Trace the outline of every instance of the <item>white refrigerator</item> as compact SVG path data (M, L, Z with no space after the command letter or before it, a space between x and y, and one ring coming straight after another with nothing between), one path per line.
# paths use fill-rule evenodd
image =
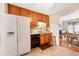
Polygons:
M13 56L17 55L17 16L8 14L2 14L0 18L1 18L1 32L2 30L1 35L2 35L1 38L1 53L0 54L3 56Z
M1 37L0 42L1 40L0 44L0 48L1 52L0 50L0 55L5 56L12 56L21 55L29 52L30 50L30 22L29 17L25 17L13 15L7 14L3 14L2 16L1 14L0 20L1 22L0 27L1 25L0 32L1 32L0 36L1 34L0 39Z
M30 52L31 47L31 43L29 42L31 42L30 37L30 19L31 18L27 17L18 16L18 55L22 55L26 53Z

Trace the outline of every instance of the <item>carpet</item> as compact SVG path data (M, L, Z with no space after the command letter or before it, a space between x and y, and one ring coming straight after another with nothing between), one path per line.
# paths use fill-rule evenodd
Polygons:
M47 44L43 44L45 45L41 45L40 48L42 50L44 50L52 46L53 45Z

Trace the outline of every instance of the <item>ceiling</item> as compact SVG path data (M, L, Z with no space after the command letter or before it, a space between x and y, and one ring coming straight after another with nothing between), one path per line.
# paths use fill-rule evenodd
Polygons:
M12 4L22 7L35 11L46 14L48 14L48 16L51 9L51 7L54 5L51 3L12 3Z
M69 9L71 5L72 6L76 3L12 3L12 4L22 7L33 10L34 11L35 11L49 15L57 13L62 10L69 7Z
M73 3L55 3L53 7L51 9L51 13L54 14L63 10L64 9L68 8L73 5L75 4Z

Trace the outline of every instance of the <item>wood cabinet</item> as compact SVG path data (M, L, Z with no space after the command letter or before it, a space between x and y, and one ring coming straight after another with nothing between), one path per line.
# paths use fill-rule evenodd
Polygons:
M43 33L41 34L40 35L40 45L42 45L50 42L52 35L51 37L52 33Z
M37 14L34 12L30 11L30 15L29 16L31 19L31 27L36 27L37 25L37 21L38 23L37 18Z
M49 43L50 39L50 35L49 34L51 33L46 33L45 36L45 43Z
M44 22L45 22L47 27L49 27L49 16L44 14L32 11L31 10L19 7L16 6L11 4L8 4L7 7L9 15L10 14L23 16L27 16L25 17L29 16L31 21L31 27L36 27L38 22L41 22L39 21Z
M43 14L42 15L42 21L45 22L46 22L46 18L47 16Z
M45 22L47 27L49 27L49 16L44 14L42 14L42 22Z
M43 14L39 13L37 15L38 19L37 17L38 21L42 21L42 15Z
M40 36L40 45L46 44L45 43L45 37L44 39L45 34L41 33Z
M20 15L20 8L16 6L10 4L9 3L7 7L8 11L9 14Z
M23 16L29 16L29 10L22 8L20 10L20 15Z
M33 20L35 24L34 28L35 27L38 25L38 20L37 13L35 12L33 12Z
M49 16L46 16L46 26L49 27Z

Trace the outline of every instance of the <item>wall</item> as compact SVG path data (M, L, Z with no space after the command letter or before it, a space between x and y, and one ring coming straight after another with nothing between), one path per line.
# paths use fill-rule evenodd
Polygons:
M50 30L55 37L56 35L56 42L58 46L59 44L59 17L55 15L50 15L50 22L49 20L50 24L49 22L50 26Z
M6 12L7 10L7 5L4 3L0 3L0 15Z
M63 21L61 25L62 25L62 29L63 31L67 31L68 22L64 21Z
M4 36L5 30L4 32L5 28L4 30L3 20L1 20L3 15L4 14L6 10L5 7L6 7L4 3L0 3L0 55L2 55L3 45L2 47L3 40L5 37L4 38L5 34Z
M60 20L68 20L79 18L79 10L77 10L71 13L72 14L65 15L60 17L54 14L55 15L50 15L50 30L53 34L54 35L56 36L57 41L57 45L59 45L59 28L60 30L59 26ZM63 24L63 30L65 30L66 32L67 27L67 23L64 21Z

